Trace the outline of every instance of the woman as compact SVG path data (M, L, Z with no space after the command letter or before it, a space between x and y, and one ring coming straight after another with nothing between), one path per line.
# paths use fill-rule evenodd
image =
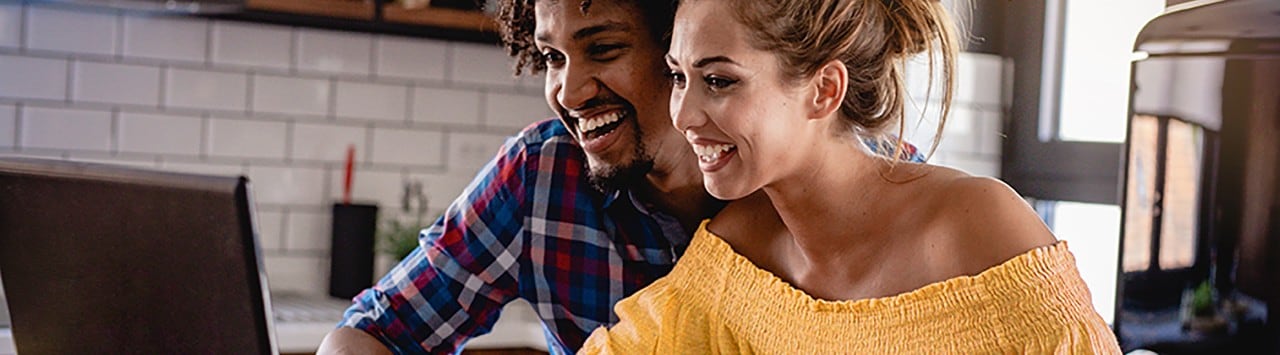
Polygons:
M621 322L610 330L598 329L583 348L585 353L847 353L1119 353L1118 343L1096 311L1065 243L1056 239L1018 194L998 180L971 176L953 169L882 159L868 152L858 139L877 138L890 148L904 146L885 132L904 125L901 62L918 53L940 54L945 81L943 113L950 104L956 47L950 18L937 0L854 0L690 1L680 3L668 59L673 84L672 119L697 152L706 188L717 198L736 201L701 227L673 273L615 306Z

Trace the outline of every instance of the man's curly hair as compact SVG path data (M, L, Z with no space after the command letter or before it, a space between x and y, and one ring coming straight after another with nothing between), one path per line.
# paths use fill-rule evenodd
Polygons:
M526 71L537 74L546 69L542 56L536 47L534 39L535 21L534 9L536 0L500 0L498 6L498 24L503 43L508 53L516 59L514 66L515 74L520 75ZM640 10L644 21L649 26L650 34L664 49L669 46L670 32L677 4L676 0L614 0L628 3ZM579 9L584 14L588 13L592 4L592 0L580 0ZM541 0L545 1L576 1L574 0Z

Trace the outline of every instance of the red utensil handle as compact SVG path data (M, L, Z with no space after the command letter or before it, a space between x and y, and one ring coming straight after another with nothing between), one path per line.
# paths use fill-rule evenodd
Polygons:
M350 204L351 196L351 191L353 176L354 150L354 145L349 145L348 147L345 168L345 172L343 196L343 204Z

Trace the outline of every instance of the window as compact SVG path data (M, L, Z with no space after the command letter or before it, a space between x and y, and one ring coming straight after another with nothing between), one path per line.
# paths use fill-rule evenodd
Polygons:
M1068 141L1084 141L1120 143L1124 141L1129 98L1130 65L1135 39L1143 25L1163 10L1165 0L1095 1L1067 0L1065 6L1062 45L1061 79L1059 89L1061 93L1058 114L1057 139Z
M1002 157L1002 176L1016 190L1036 201L1035 207L1058 237L1069 242L1081 272L1092 292L1095 307L1110 324L1114 317L1117 269L1121 246L1120 236L1122 216L1121 201L1124 146L1129 120L1130 74L1137 35L1146 23L1164 11L1165 0L1096 1L1082 0L1047 0L1026 2L1012 2L1004 9L1014 16L1025 14L1023 18L1007 20L1007 35L1026 46L1011 46L1005 52L1014 62L1011 120L1006 130L1008 137ZM1025 31L1042 31L1038 38L1026 38ZM1143 198L1156 198L1154 191L1144 191ZM1148 253L1151 242L1137 241Z
M1124 272L1170 270L1190 268L1196 263L1200 217L1199 213L1203 186L1201 176L1207 149L1208 138L1205 130L1199 126L1177 119L1147 115L1136 115L1131 127L1130 144L1129 176L1126 185L1127 202L1125 219L1124 258L1121 267Z
M1070 249L1076 258L1076 263L1081 275L1091 292L1094 307L1107 323L1112 323L1114 316L1117 275L1115 270L1116 262L1119 256L1118 243L1121 213L1119 207L1114 205L1084 203L1065 201L1038 201L1035 205L1037 210L1058 238L1067 242Z

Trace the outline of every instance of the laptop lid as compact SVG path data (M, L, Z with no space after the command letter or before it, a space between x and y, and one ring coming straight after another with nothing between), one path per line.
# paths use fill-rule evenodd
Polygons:
M269 296L256 235L248 181L242 177L221 177L160 172L96 164L0 157L0 280L4 283L16 349L22 354L145 353L275 354L277 350L270 311Z

